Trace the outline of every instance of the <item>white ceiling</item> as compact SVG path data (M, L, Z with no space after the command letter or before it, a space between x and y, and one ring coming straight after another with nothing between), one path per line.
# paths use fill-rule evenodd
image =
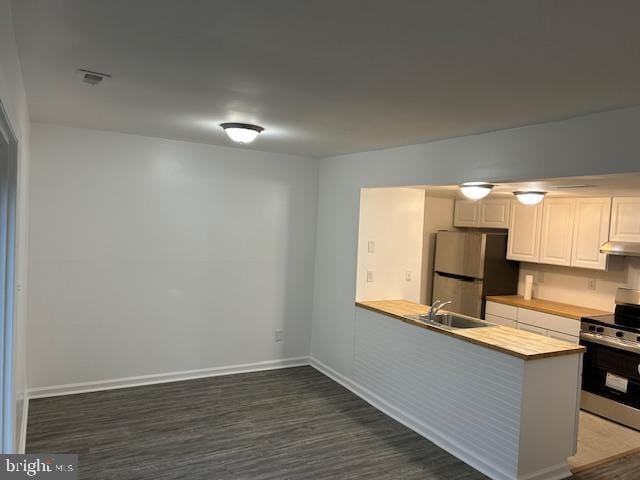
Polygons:
M13 0L17 38L32 120L217 144L231 145L216 124L227 120L258 123L267 129L251 147L260 150L322 156L414 143L557 119L584 113L640 104L640 2L633 0L539 0L535 1L415 0ZM74 79L78 68L110 73L114 78L94 89Z

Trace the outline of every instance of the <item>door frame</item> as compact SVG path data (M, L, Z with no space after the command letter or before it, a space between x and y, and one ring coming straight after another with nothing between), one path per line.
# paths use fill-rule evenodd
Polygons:
M3 147L0 153L0 453L14 453L15 429L15 417L14 413L15 403L14 371L15 329L14 306L16 282L15 276L16 256L16 212L18 153L18 138L10 124L8 114L0 100L0 143Z

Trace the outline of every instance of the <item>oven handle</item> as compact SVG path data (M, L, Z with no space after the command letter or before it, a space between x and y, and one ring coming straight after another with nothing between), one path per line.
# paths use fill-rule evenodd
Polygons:
M581 332L580 338L588 342L599 344L626 351L638 354L640 354L640 345L630 344L632 345L627 345L621 342L614 340L609 339L589 333Z

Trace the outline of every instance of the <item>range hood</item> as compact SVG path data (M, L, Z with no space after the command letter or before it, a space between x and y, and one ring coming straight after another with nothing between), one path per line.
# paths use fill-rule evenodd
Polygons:
M640 256L640 243L630 242L611 241L603 244L600 248L600 252L606 254L612 255L627 256Z

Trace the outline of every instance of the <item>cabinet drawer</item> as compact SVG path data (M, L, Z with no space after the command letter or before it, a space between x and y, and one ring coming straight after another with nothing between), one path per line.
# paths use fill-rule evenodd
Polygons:
M580 328L580 322L576 320L568 318L535 311L522 308L518 308L518 314L517 321L520 322L561 333L574 336L579 336Z
M549 330L547 334L548 334L549 337L573 343L579 343L579 337Z
M502 317L506 319L515 320L517 319L518 308L513 306L504 304L487 301L485 310L487 314Z
M517 322L517 328L521 330L527 331L533 333L539 334L545 336L547 335L547 330L543 328L536 326L523 323L519 322Z
M485 320L492 323L513 328L517 328L516 321L512 320L498 316L487 314L485 315Z

